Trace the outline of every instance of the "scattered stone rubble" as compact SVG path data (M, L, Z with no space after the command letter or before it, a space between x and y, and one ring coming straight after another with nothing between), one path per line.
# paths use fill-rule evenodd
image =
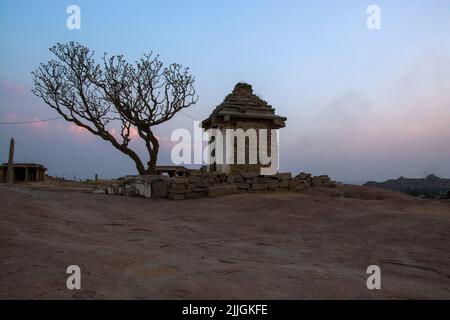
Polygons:
M212 198L236 193L253 192L296 192L304 190L311 187L335 187L337 184L325 175L312 177L311 174L303 173L293 177L291 173L281 173L270 176L262 176L257 173L245 172L238 174L212 173L206 173L199 170L190 170L187 177L171 177L159 175L127 176L118 180L116 184L94 190L95 193L103 193L115 195L134 196L142 196L148 198L168 198L174 200L179 200L206 197Z

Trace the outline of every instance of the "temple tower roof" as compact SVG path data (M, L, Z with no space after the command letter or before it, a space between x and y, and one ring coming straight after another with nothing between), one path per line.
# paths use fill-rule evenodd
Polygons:
M218 123L229 121L233 118L238 118L244 121L263 120L268 120L272 123L271 127L275 129L285 127L285 122L287 118L275 114L275 109L265 101L253 93L252 85L245 83L237 83L231 93L227 95L223 102L216 107L208 118L202 122L202 127L206 129L213 127Z

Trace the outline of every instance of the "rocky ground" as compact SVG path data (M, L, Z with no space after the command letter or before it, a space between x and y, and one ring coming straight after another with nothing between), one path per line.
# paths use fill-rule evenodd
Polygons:
M379 299L450 299L450 204L431 200L420 200L400 193L359 186L339 186L335 188L312 188L299 193L282 193L240 194L211 199L204 198L179 201L157 200L86 193L86 185L0 185L1 204L0 209L0 298L53 299L261 299ZM66 288L66 267L74 264L81 267L83 289L71 291ZM366 288L366 267L379 264L382 273L381 290L371 291Z

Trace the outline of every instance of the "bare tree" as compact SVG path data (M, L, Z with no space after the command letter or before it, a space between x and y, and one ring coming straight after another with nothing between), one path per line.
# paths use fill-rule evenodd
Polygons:
M152 127L171 119L180 110L194 105L198 98L195 93L193 76L189 74L189 69L173 63L167 67L152 53L145 55L133 65L124 60L122 55L110 56L104 55L100 64L95 63L92 52L86 47L74 42L54 45L50 50L57 58L41 65L33 74L35 87L33 93L58 112L64 119L81 127L111 143L114 147L130 157L134 161L139 174L155 173L159 145L158 139L152 131ZM133 126L136 130L138 135L145 143L149 158L146 166L135 151L130 148L129 144ZM114 134L112 130L116 126L120 127L120 134Z

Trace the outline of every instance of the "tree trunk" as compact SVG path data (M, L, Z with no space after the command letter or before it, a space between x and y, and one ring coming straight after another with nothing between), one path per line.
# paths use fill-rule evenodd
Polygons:
M156 140L156 143L153 143L153 147L150 152L150 159L148 162L148 168L147 170L149 174L156 174L156 167L158 154L159 148L159 144Z
M146 173L145 167L144 166L138 155L131 150L127 148L116 148L121 151L125 154L129 156L135 163L136 168L140 176L141 175L145 175Z

